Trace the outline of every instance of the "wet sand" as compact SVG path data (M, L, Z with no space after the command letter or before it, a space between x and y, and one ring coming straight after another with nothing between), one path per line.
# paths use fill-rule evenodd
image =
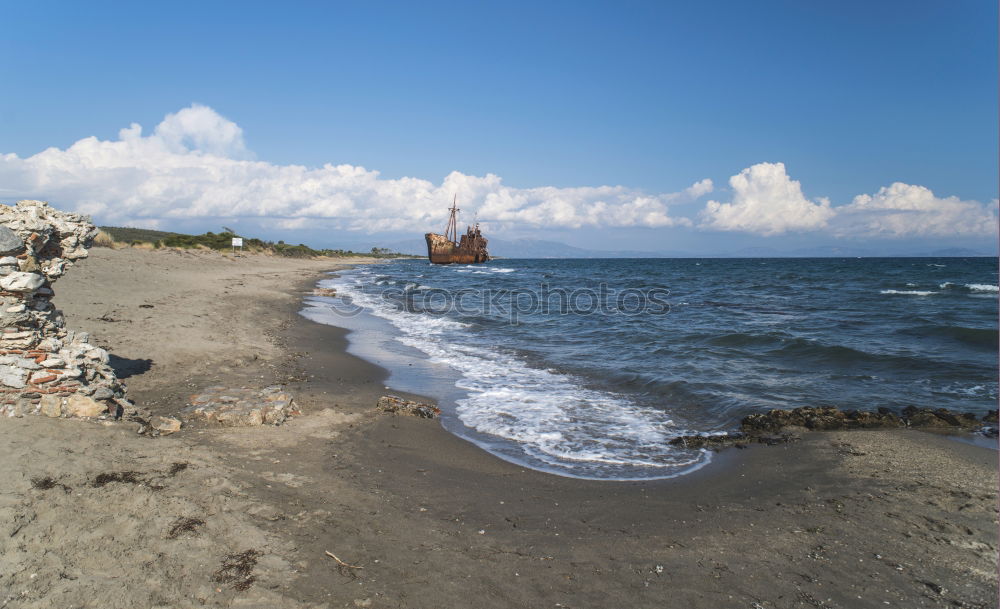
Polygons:
M200 386L287 383L304 413L279 428L187 429L159 440L136 436L133 427L30 417L0 424L0 456L8 465L0 476L0 522L11 523L0 538L0 606L19 607L560 607L996 607L997 452L909 430L807 434L799 444L722 452L709 467L679 479L644 483L593 482L556 477L509 464L444 431L436 421L374 415L372 405L384 389L385 371L346 353L346 331L308 321L297 314L300 298L333 263L258 259L227 261L215 255L98 250L54 287L70 327L85 329L119 358L132 398L159 414L175 413ZM241 579L227 581L226 556L249 553L255 562ZM99 473L134 471L139 482L93 485ZM33 489L31 479L46 476L70 488ZM171 537L171 529L185 516L204 522Z

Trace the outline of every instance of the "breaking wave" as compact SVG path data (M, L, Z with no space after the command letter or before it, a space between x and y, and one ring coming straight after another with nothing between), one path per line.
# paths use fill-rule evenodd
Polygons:
M692 432L679 426L666 411L640 406L619 395L584 387L580 378L530 366L518 356L477 344L466 330L469 325L439 316L407 312L364 290L364 279L348 275L325 283L372 314L387 320L401 332L395 339L426 354L434 362L449 366L462 376L456 384L467 396L458 400L453 415L472 432L467 438L505 459L529 467L571 477L593 479L641 480L673 477L709 462L709 452L669 446L670 439Z

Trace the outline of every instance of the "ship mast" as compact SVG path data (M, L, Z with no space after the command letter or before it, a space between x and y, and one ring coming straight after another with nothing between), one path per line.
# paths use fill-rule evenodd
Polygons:
M453 200L453 205L450 209L450 215L445 235L452 243L458 243L457 224L457 213L459 210L457 207L457 193Z

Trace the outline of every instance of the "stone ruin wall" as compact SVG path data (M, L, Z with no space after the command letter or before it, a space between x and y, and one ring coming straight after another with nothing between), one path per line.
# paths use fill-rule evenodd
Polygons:
M19 201L13 206L0 205L0 416L42 414L52 417L94 417L119 418L124 414L134 414L134 408L126 397L126 391L109 364L108 351L90 344L88 333L66 330L62 313L51 304L54 292L51 286L74 261L88 256L87 250L98 231L87 216L59 211L40 201Z

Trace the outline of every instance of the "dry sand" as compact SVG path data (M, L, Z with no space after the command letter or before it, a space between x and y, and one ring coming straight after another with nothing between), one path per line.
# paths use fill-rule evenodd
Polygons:
M559 478L510 465L443 431L434 421L372 415L374 400L384 392L385 372L345 353L345 331L307 321L296 313L301 296L334 262L257 257L233 259L210 253L99 249L54 286L69 327L86 330L114 354L134 400L157 414L175 414L199 388L220 383L235 386L286 383L305 412L280 428L190 429L156 439L135 435L135 426L28 417L0 423L0 607L460 607L599 608L996 607L997 455L994 451L914 431L810 434L799 444L723 452L712 466L678 480L642 483L600 483Z

